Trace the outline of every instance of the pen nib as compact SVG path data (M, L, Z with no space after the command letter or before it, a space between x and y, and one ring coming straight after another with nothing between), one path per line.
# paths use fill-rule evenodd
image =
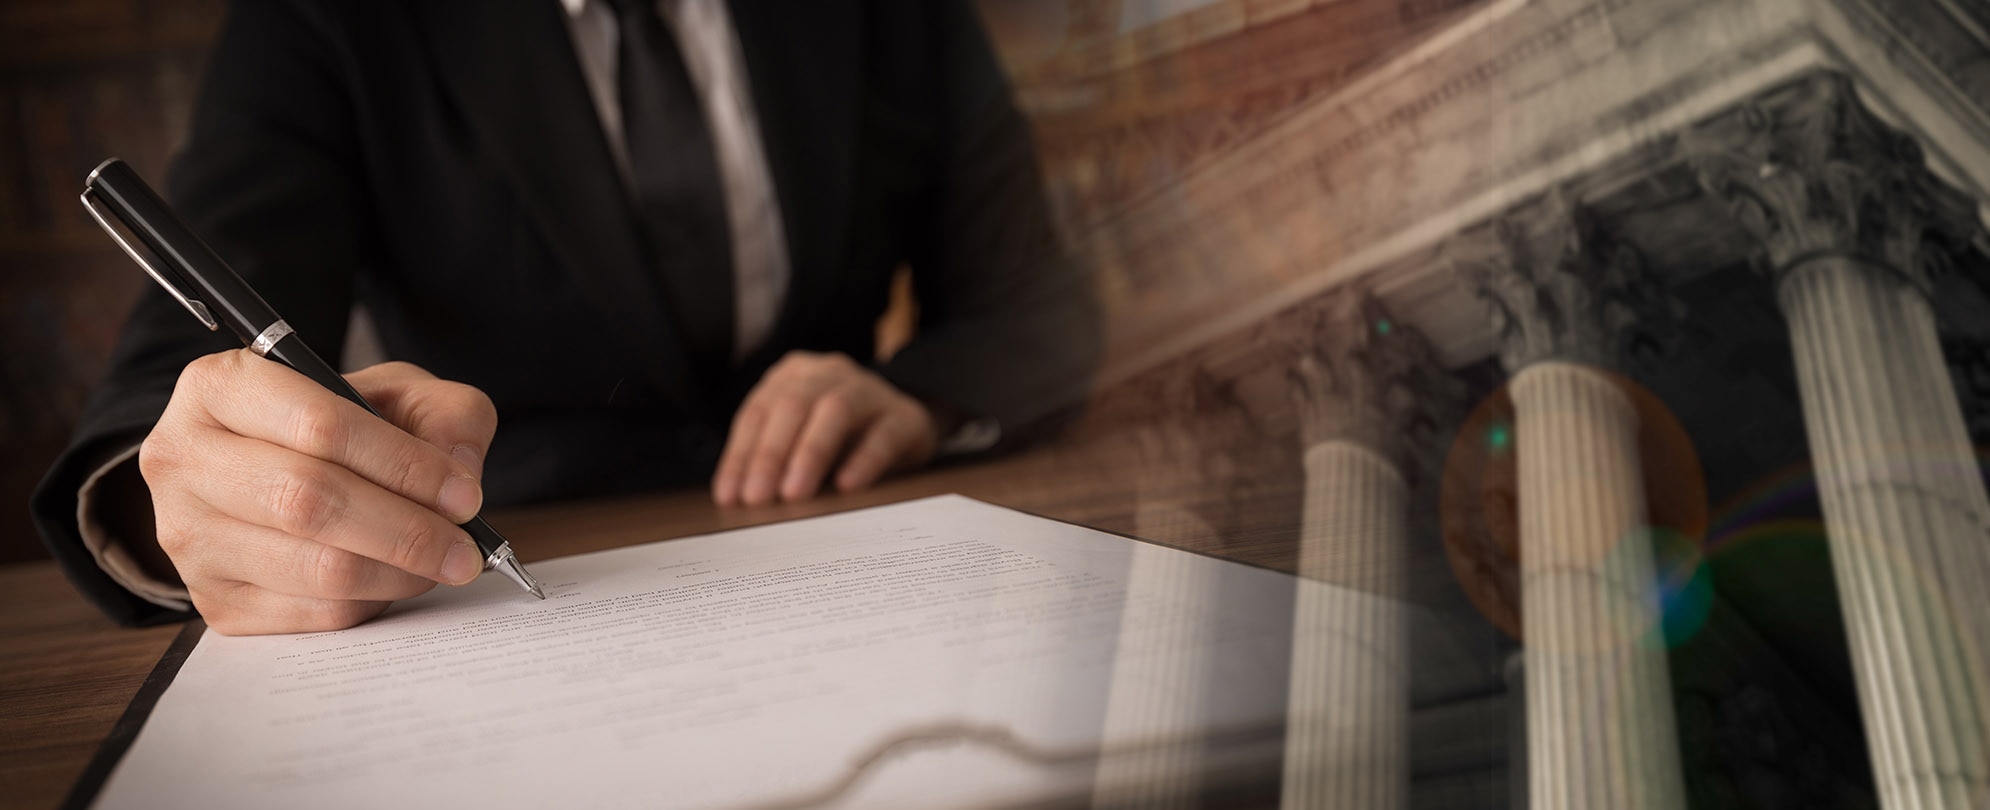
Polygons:
M541 583L521 565L509 551L508 544L502 550L502 554L491 566L539 599L544 600L546 596Z

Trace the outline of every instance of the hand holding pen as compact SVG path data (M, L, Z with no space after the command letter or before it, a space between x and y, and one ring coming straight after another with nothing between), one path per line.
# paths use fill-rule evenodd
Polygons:
M480 518L482 458L496 427L496 414L488 398L470 386L443 381L407 363L389 363L341 377L174 216L130 168L113 159L92 173L83 195L85 206L141 266L207 328L233 330L248 348L201 357L185 368L164 414L140 447L140 468L151 493L158 539L208 624L224 634L298 632L345 628L379 614L390 602L420 594L437 583L466 584L486 568L495 568L541 599L544 592L513 556L509 544ZM151 261L110 223L101 205L152 254Z

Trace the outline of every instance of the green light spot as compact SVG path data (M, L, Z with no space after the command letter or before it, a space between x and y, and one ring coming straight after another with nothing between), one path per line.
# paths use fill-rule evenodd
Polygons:
M1696 543L1678 532L1661 527L1652 527L1645 530L1650 540L1650 553L1655 554L1660 579L1657 583L1662 611L1661 620L1646 643L1663 643L1666 648L1677 648L1694 638L1705 624L1711 610L1712 588L1709 565ZM1625 550L1636 549L1645 544L1627 544Z
M1503 424L1497 424L1490 427L1487 434L1488 445L1492 450L1499 451L1507 449L1511 445L1512 437L1510 428Z
M1391 333L1393 326L1391 321L1387 319L1382 319L1377 322L1376 327L1378 334L1386 336Z

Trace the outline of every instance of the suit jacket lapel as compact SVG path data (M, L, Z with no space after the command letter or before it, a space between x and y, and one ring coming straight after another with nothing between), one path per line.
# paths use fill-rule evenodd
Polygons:
M851 3L773 0L731 0L728 7L738 36L785 231L792 272L783 312L760 360L767 361L812 328L837 302L828 300L848 258L849 203L854 177L858 111L861 105L862 21Z
M552 252L603 313L602 333L626 339L665 396L684 402L688 387L683 344L668 320L661 284L644 260L637 221L608 149L559 6L554 0L431 0L413 6L437 57L435 67L477 137L488 145L491 158L517 186L522 205L541 227Z

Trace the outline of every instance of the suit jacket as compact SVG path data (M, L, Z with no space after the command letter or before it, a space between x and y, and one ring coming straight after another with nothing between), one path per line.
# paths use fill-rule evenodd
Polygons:
M971 9L955 0L734 0L730 4L784 223L793 271L784 309L766 346L736 368L689 355L652 268L555 0L262 0L234 5L211 58L186 144L167 186L179 213L321 353L341 347L354 302L368 307L388 355L482 389L495 401L502 422L485 464L490 504L704 482L712 472L732 412L768 365L790 350L838 351L869 359L894 269L911 267L920 314L915 340L878 370L904 391L998 423L1015 438L1080 398L1098 357L1097 305L1088 271L1059 246L1049 224L1028 132ZM138 304L70 448L45 478L32 503L42 535L78 587L122 623L179 619L110 581L80 543L75 507L81 482L110 455L139 441L163 409L180 369L199 355L237 347L227 335L210 333L155 289Z

